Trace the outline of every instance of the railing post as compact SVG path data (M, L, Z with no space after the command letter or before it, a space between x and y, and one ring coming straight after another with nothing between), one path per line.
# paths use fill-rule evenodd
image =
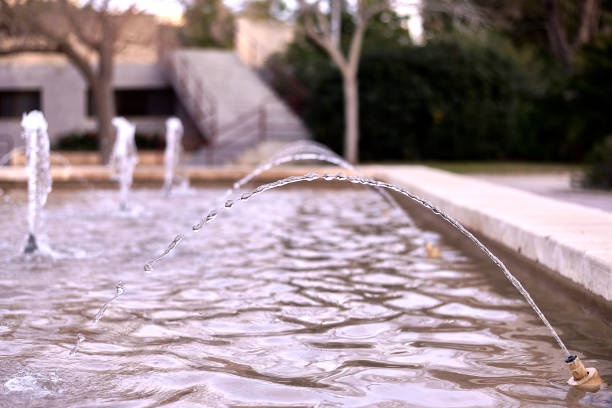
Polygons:
M265 104L261 104L259 110L258 123L259 139L262 143L265 139L266 141L267 131L267 115L266 108Z

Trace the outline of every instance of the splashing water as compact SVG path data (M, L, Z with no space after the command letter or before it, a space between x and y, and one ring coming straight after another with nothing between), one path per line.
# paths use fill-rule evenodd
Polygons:
M28 231L29 233L24 253L31 253L37 250L38 246L36 241L36 237L41 227L41 213L52 187L52 183L49 160L49 138L47 132L47 123L43 115L40 111L34 111L23 115L21 125L23 129L22 135L25 140L26 148L26 172L28 179Z
M152 264L158 261L169 254L182 240L185 236L179 233L161 254L150 261L145 265L145 272L149 273L152 272Z
M81 343L86 340L85 336L80 333L78 333L76 342L72 349L70 350L69 355L70 356L72 356L76 354L79 348Z
M326 174L310 173L303 176L293 176L260 186L251 191L244 193L235 199L226 201L233 205L224 205L218 208L214 208L209 211L205 221L200 228L195 228L201 224L194 225L194 231L198 231L209 222L213 221L220 211L233 208L235 203L243 202L266 191L296 183L313 181L317 180L345 182L380 188L398 193L414 201L428 209L448 223L470 240L497 266L528 303L549 331L564 353L569 356L569 351L555 330L517 278L514 277L503 263L483 244L471 233L458 222L428 202L396 185L359 176L348 176L342 173L334 174ZM169 246L170 250L166 250L159 256L146 263L144 269L148 273L153 270L152 266L178 245L180 241L175 238Z
M135 130L135 126L124 118L120 117L115 117L112 122L117 129L117 135L110 160L110 165L112 170L113 178L119 181L120 189L120 207L123 211L127 209L128 196L133 180L133 175L134 169L138 161L136 145L134 140Z
M164 177L164 184L163 188L168 194L171 190L176 176L176 170L178 166L182 152L182 146L183 126L180 120L173 116L166 121L166 148L164 154L164 164L165 168Z
M106 311L111 303L124 293L124 290L125 292L123 281L122 283L121 281L117 284L115 293L113 297L107 302L103 305L94 318L93 321L94 324L98 323L103 316Z

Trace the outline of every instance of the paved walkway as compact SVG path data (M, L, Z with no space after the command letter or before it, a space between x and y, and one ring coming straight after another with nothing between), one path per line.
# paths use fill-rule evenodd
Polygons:
M572 177L570 173L552 174L471 174L468 176L478 179L487 181L492 183L511 187L555 199L612 212L612 192L595 190L584 189L576 186L572 186Z

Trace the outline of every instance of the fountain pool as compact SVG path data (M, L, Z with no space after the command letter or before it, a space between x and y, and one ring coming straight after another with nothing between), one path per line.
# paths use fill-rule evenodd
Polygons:
M167 245L169 238L187 229L218 200L226 189L206 189L165 197L157 190L133 191L130 212L118 211L115 190L59 191L49 197L45 214L46 235L54 256L39 254L27 259L21 252L27 228L22 222L27 194L13 189L0 196L0 258L0 407L31 406L37 407L260 406L306 407L367 406L391 407L612 406L612 392L608 386L593 394L568 387L563 352L521 296L492 263L470 256L434 232L418 230L406 216L388 211L388 203L365 188L328 189L318 184L272 191L220 215L200 233L189 235L175 252L155 265L154 272L145 275L141 266ZM612 327L578 305L564 303L566 310L538 298L540 306L570 349L579 351L588 366L595 366L608 383L612 375ZM125 293L111 303L99 323L92 323L101 306L113 297L118 282L123 281ZM427 241L442 247L441 259L429 259L423 247ZM85 338L71 356L79 332Z

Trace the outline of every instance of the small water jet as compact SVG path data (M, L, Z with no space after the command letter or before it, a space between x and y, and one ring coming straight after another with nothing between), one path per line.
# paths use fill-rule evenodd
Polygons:
M113 119L112 123L117 129L117 134L110 159L110 166L112 170L112 178L119 181L120 189L120 209L123 211L127 210L128 204L128 196L133 180L133 175L134 169L138 161L137 150L134 139L135 133L135 126L123 117L117 117Z
M46 202L48 195L52 188L52 182L49 159L49 138L47 132L47 123L43 114L39 111L34 111L23 115L21 125L23 129L22 135L25 140L26 148L26 171L28 179L28 235L26 244L23 253L30 254L36 251L39 247L37 240L37 235L41 227L42 210Z
M182 149L183 126L179 118L171 117L166 122L166 146L164 154L164 165L165 169L164 176L164 184L163 189L168 195L172 189L176 175L176 170L180 161Z

